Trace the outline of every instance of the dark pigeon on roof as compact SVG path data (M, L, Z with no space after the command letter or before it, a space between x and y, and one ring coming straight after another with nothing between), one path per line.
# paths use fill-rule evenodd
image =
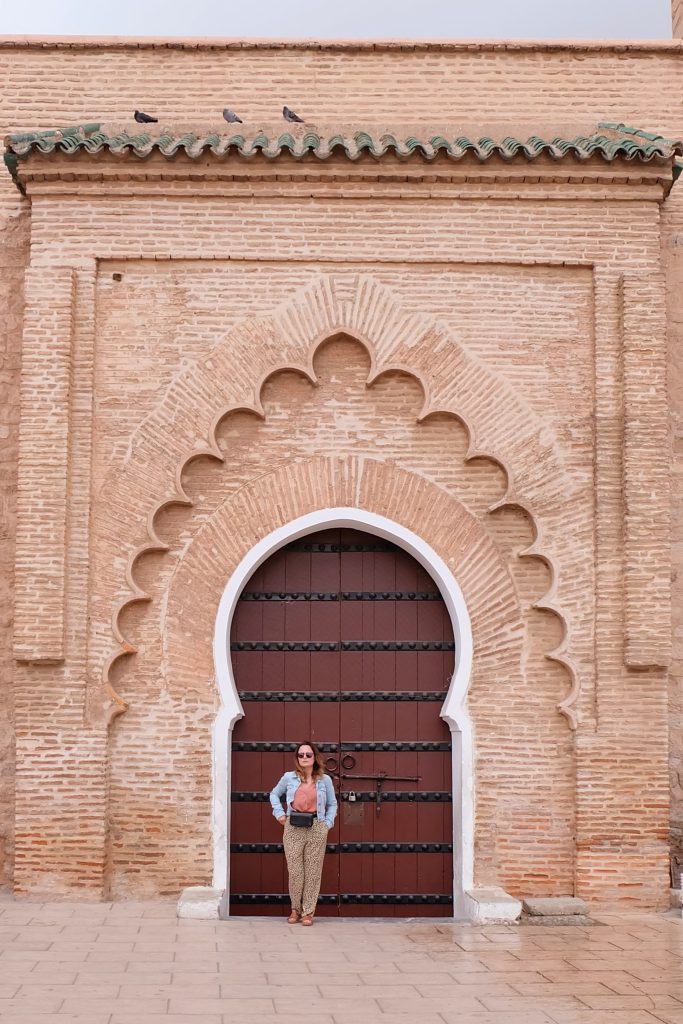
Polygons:
M146 124L154 123L158 123L158 119L143 112L135 110L134 115L134 119L137 123Z
M304 119L297 115L296 113L286 106L283 106L282 114L284 119L289 122L304 123Z

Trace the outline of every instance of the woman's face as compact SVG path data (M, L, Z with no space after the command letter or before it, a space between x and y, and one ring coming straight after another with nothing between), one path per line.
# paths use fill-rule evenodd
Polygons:
M314 752L308 744L304 744L297 750L297 758L299 765L304 771L313 769L314 765Z

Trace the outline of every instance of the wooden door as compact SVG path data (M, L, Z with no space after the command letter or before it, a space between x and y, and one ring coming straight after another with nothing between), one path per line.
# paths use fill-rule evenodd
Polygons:
M246 714L233 733L230 914L281 914L289 904L280 826L273 819L267 794L284 770L292 769L295 744L310 739L321 747L338 793L339 807L336 824L329 836L318 914L353 916L450 916L452 912L452 812L450 732L438 715L454 668L454 645L450 618L434 582L414 559L395 545L361 532L335 529L310 535L279 550L254 574L241 596L233 622L231 648L235 677Z

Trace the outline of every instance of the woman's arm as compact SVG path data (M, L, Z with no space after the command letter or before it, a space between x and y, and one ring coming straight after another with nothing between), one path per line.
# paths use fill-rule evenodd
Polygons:
M270 792L270 801L273 811L273 815L279 822L283 822L286 817L282 804L281 798L286 794L287 788L287 774L285 773Z
M329 828L333 827L337 811L337 801L332 780L328 775L324 775L324 779L326 791L326 798L325 821Z

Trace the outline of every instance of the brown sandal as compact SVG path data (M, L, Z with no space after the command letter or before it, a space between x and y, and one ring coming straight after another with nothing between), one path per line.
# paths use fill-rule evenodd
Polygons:
M292 910L288 919L288 924L295 924L299 922L301 915L299 911Z
M313 926L313 914L304 914L301 920L302 926Z

